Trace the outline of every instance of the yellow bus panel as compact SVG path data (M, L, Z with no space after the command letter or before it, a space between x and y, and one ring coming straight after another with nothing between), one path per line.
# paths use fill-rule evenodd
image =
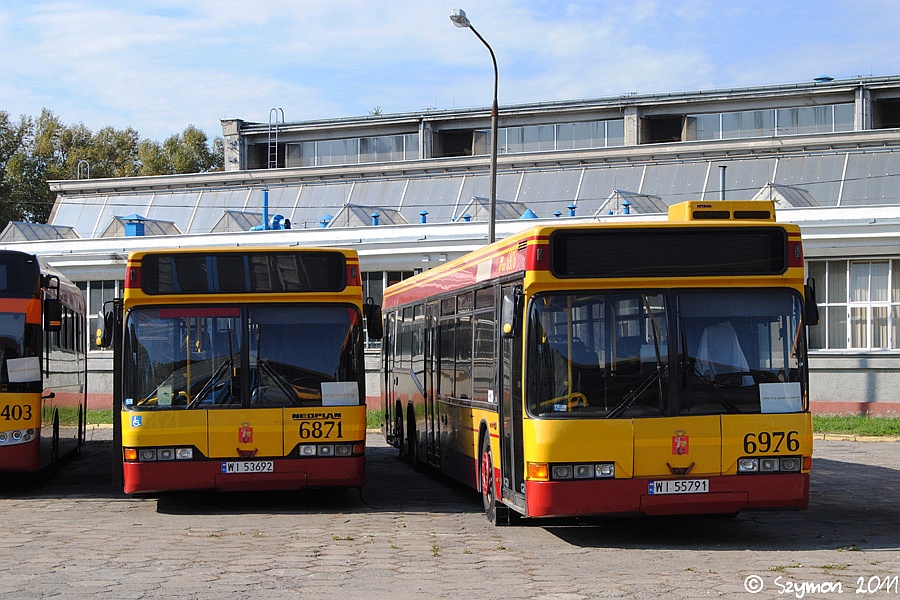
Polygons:
M330 442L339 443L350 443L365 440L365 416L366 406L344 406L284 409L284 450L287 455L299 444L324 443Z
M616 478L629 478L633 476L634 457L632 443L634 432L632 420L610 420L528 419L523 422L523 441L526 463L605 462L616 462Z
M282 408L277 408L247 410L208 410L209 438L209 457L221 458L230 457L243 458L266 457L279 457L284 456Z
M676 474L694 476L720 475L721 466L720 462L721 450L721 428L719 415L646 419L634 419L634 451L635 455L634 476L639 477L669 477Z
M812 426L810 413L790 413L788 414L762 414L722 415L723 441L722 461L723 465L723 474L733 474L737 472L737 462L739 458L750 456L794 456L811 458L813 449ZM803 472L809 471L808 464L801 462Z
M124 412L120 413L122 429L122 447L195 446L204 456L209 454L207 435L207 411L200 410L182 411L134 412Z

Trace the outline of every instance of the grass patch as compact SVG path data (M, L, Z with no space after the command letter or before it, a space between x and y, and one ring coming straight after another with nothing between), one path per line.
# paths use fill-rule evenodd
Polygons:
M366 425L367 429L380 429L382 424L383 411L380 409L371 409L366 411Z
M867 436L900 436L900 418L878 417L854 415L838 415L834 416L820 415L813 415L813 428L816 433L832 433L851 434Z
M87 410L87 425L102 424L112 424L113 421L112 410ZM75 426L78 422L78 407L63 406L58 408L60 420L60 425L65 426Z

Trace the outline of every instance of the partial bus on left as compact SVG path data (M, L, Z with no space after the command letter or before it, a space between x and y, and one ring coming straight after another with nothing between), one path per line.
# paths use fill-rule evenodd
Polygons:
M77 287L34 255L4 249L0 254L0 472L30 472L37 471L80 449L85 437L87 397L86 370L85 302Z

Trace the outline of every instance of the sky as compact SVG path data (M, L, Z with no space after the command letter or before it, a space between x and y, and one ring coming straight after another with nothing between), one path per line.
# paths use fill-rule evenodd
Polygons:
M135 128L142 138L161 141L193 124L212 138L222 135L221 118L268 123L276 108L290 122L369 115L379 109L384 114L491 106L493 70L488 51L471 31L453 26L448 15L460 7L495 52L499 71L499 106L503 105L799 83L824 75L837 79L900 74L900 2L893 0L471 0L305 0L0 0L0 109L14 119L48 109L67 125L82 123L94 132L104 127Z

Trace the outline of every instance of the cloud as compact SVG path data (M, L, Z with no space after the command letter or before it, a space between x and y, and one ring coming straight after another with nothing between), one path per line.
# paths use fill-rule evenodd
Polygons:
M387 113L436 108L489 107L493 74L487 50L471 32L454 27L448 19L453 6L415 0L260 0L250 3L243 0L149 0L140 4L106 0L35 0L25 3L0 3L0 52L5 58L0 111L35 116L46 106L67 123L83 122L94 131L104 126L135 127L143 137L161 140L193 123L211 136L220 135L219 118L238 118L266 122L271 107L283 107L287 121L364 115L377 104ZM715 0L640 0L628 3L588 0L466 0L462 7L496 53L500 74L500 103L505 104L791 82L826 74L836 77L894 73L900 15L891 0L821 0L782 0L777 3L722 3Z

